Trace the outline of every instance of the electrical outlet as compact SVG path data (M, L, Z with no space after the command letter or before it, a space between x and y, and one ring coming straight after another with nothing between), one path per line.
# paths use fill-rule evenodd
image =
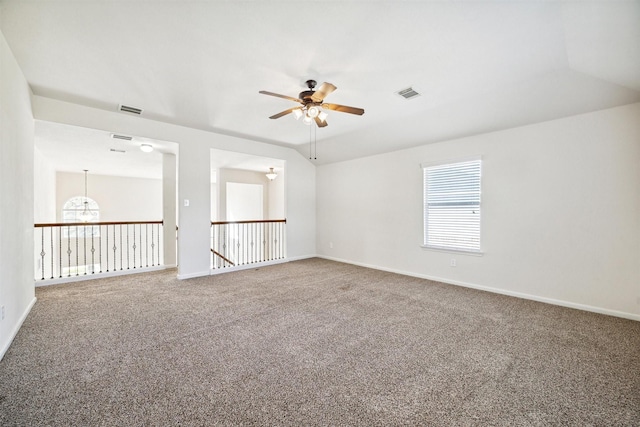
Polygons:
M453 257L450 261L450 267L456 267L457 263L456 264L456 259L454 258Z
M638 297L637 298L637 304L640 305L640 296Z
M332 249L333 247L333 242L329 242L329 248Z

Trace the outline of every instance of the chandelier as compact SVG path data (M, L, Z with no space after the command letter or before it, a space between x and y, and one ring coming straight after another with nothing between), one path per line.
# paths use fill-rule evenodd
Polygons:
M88 170L85 169L84 172L85 176L84 180L85 186L84 203L84 210L79 214L79 218L81 222L90 222L93 217L93 214L89 208L89 204L87 194L87 176Z

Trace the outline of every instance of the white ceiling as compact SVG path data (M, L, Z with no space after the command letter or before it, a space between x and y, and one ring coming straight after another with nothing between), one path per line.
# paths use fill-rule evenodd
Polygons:
M279 175L283 173L285 166L284 160L249 155L241 153L226 151L224 150L210 149L211 167L211 183L217 182L217 171L222 168L237 169L267 173L271 167Z
M140 107L147 118L293 147L308 157L309 128L289 116L270 121L269 116L296 105L283 99L258 94L262 89L296 97L308 79L331 82L339 88L327 97L327 102L365 108L363 117L330 111L327 128L317 129L317 164L339 161L423 144L544 121L640 101L640 1L468 1L152 1L0 1L0 27L35 94L113 111L120 103ZM394 92L412 85L422 96L407 101ZM37 133L41 142L47 138L47 132Z

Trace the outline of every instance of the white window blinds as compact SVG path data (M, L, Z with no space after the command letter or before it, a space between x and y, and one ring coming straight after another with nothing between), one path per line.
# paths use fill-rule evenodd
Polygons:
M480 209L481 193L481 159L460 162L435 165L423 165L424 189L424 245L428 247L476 252L480 252L480 223L481 213Z

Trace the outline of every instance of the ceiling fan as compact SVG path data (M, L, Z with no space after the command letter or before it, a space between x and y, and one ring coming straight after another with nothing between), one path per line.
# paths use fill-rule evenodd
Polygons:
M328 114L322 110L325 109L359 115L364 114L364 109L336 104L323 103L325 97L337 89L332 83L322 83L317 90L314 90L317 84L315 80L307 80L306 83L308 90L302 91L297 98L266 91L259 91L259 93L277 97L300 103L301 106L291 108L269 117L271 119L276 119L291 113L293 113L296 119L303 117L303 122L310 124L314 120L318 127L323 127L327 126L326 118Z

